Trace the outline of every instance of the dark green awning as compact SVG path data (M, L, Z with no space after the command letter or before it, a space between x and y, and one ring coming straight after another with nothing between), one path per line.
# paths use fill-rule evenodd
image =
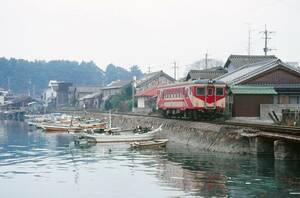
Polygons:
M237 86L234 86L230 87L230 93L235 94L244 94L263 95L277 95L277 93L273 87L261 86L246 86L241 85Z

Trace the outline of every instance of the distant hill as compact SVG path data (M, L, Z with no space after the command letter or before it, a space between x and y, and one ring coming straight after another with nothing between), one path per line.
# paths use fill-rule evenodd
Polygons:
M10 58L12 59L0 58L0 87L6 88L10 87L13 92L20 93L27 93L28 87L35 88L36 93L41 93L48 85L49 80L55 80L72 82L75 85L104 85L109 83L114 80L126 80L132 78L134 75L139 76L143 75L138 66L132 66L129 71L121 67L114 66L113 64L108 65L106 71L104 71L97 66L94 62L81 62L61 60L45 61L29 61L21 59Z

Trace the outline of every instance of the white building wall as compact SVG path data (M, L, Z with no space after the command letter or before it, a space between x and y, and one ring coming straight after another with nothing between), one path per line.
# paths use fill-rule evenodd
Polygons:
M140 108L145 108L145 98L143 97L138 97L138 102L137 107Z
M0 95L0 105L4 105L5 98L4 95Z
M44 101L48 101L52 98L56 98L57 95L56 90L55 92L52 88L48 88L48 89L44 91L44 96L43 97Z

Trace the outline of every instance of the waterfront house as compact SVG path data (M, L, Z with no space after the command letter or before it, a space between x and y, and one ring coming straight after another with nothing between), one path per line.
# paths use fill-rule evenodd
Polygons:
M0 87L0 105L4 105L6 100L6 98L9 94L9 91L4 89Z
M122 90L122 88L128 85L128 87L131 83L131 80L125 80L127 81L121 80L116 80L118 81L113 81L105 87L102 88L103 95L103 99L106 100L111 96L113 95L120 94Z
M240 92L236 92L237 87L233 93L232 103L239 106L240 108L236 107L233 116L238 117L256 117L260 116L261 119L267 119L269 112L274 110L276 113L280 114L282 109L287 108L299 108L300 100L300 73L299 69L295 67L283 62L279 59L272 59L242 66L237 69L217 78L219 80L226 82L229 87L240 86L247 86L256 87L256 89L263 89L260 87L268 87L265 90L269 97L257 97L263 94L259 90L252 89L254 92L251 97L249 95L242 100L241 100L234 96ZM274 89L277 94L269 94L270 93L275 93L270 88ZM271 100L269 95L273 95L272 100ZM255 111L251 110L255 109Z
M176 80L167 74L162 71L157 71L159 72L155 72L147 74L141 78L137 80L136 92L137 103L137 107L136 111L143 112L150 112L154 109L155 109L157 95L158 87L163 85L174 84Z
M5 104L0 106L0 108L5 110L14 109L23 109L23 110L29 106L27 105L33 102L38 102L37 100L32 98L32 97L24 95L18 95L10 98Z
M148 113L154 111L156 108L156 101L158 94L159 87L152 87L139 92L136 94L137 102L137 111L147 112Z
M76 96L74 96L77 101L78 101L85 96L88 95L95 93L98 93L102 91L103 86L75 86L74 89L74 95Z
M103 98L103 93L101 92L97 92L90 94L86 95L79 99L79 106L82 107L86 109L99 109L101 106Z
M42 97L43 101L47 104L52 104L55 108L65 106L70 104L70 93L69 89L72 85L72 83L68 82L58 81L54 80L50 80L48 86L49 87L45 90L44 91Z

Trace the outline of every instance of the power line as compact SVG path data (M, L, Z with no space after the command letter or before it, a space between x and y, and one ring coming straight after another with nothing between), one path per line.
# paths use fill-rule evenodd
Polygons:
M265 45L263 49L265 56L267 56L267 54L270 50L271 51L276 49L272 49L268 47L268 41L271 39L270 34L275 33L275 31L269 31L268 32L267 27L265 24L265 30L260 32L261 33L265 36L263 37Z

